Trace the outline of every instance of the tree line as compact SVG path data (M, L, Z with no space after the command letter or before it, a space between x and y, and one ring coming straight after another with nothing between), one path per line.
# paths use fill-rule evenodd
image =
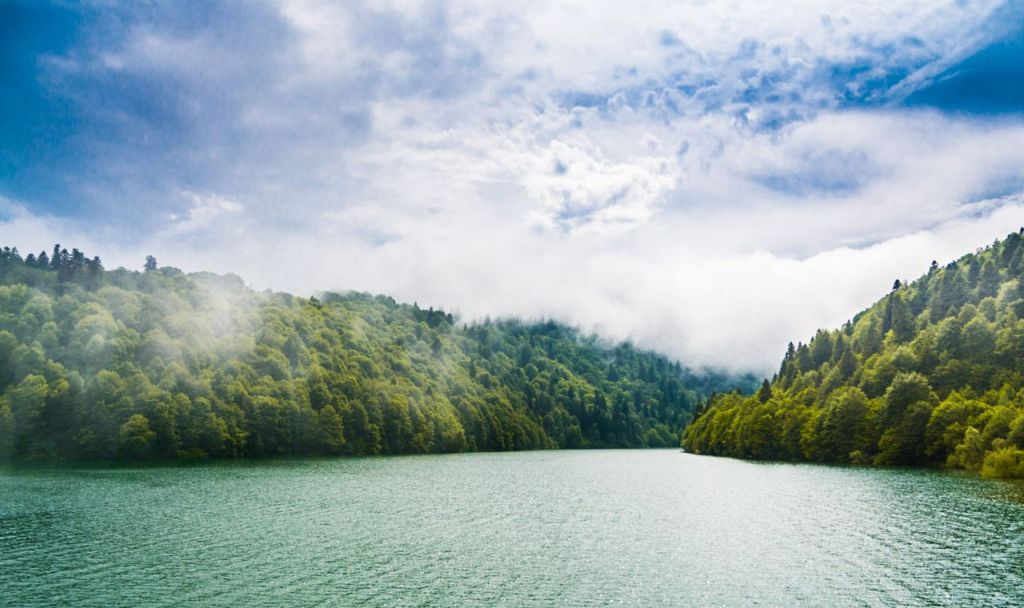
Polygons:
M808 344L789 345L778 372L753 395L725 394L713 396L681 438L683 447L694 452L747 458L886 465L934 465L974 470L991 477L1024 477L1024 229L941 268L935 261L924 276L909 284L897 279L890 293L836 331L819 330Z
M380 295L327 293L311 298L250 290L236 275L187 274L147 259L144 272L104 269L99 258L55 246L52 254L22 256L15 248L0 249L0 459L124 459L234 457L293 454L387 454L556 448L672 446L707 391L730 385L732 378L694 373L661 356L639 350L628 344L609 345L554 322L491 321L461 325L447 312L401 304Z

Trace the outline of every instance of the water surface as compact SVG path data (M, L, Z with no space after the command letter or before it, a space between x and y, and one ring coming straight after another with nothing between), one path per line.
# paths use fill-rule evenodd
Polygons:
M870 469L754 463L660 451L577 451L323 460L297 460L131 468L0 469L0 605L151 606L208 605L365 606L751 606L1003 606L1024 605L1024 486L935 471Z

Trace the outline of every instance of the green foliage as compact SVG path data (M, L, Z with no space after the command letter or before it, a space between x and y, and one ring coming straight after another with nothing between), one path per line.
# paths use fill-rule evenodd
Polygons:
M132 458L140 458L148 456L157 435L150 427L149 421L145 416L138 414L132 414L120 428L120 448L125 456Z
M986 477L1024 479L1024 450L1012 447L1004 447L988 453L985 457L981 470L981 474Z
M0 400L0 462L11 457L13 451L14 431L14 424L13 415L6 400Z
M58 248L23 260L15 249L0 250L0 458L117 459L235 457L286 454L361 454L569 448L673 446L706 392L733 383L729 377L693 374L665 358L637 350L627 344L611 346L556 323L485 322L459 327L451 314L363 294L327 294L307 300L280 293L253 293L236 277L184 273L148 260L144 272L104 271L99 261Z
M744 457L864 464L941 465L982 471L985 476L1022 477L1024 436L1024 230L941 268L934 264L928 274L910 284L895 281L892 292L837 331L818 331L809 344L790 345L777 375L753 396L727 395L716 396L684 433L682 445L693 452Z

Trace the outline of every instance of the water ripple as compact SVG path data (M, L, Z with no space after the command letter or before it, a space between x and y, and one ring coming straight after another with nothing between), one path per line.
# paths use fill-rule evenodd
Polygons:
M687 455L672 451L599 451L330 460L300 460L146 468L13 469L0 471L0 605L7 606L553 606L1024 606L1024 486L935 471L866 469L752 463Z

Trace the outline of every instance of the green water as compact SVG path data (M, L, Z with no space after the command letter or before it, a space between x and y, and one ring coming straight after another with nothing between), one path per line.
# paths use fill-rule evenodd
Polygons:
M839 606L1024 605L1024 486L932 471L863 469L751 463L664 451L578 451L327 460L299 460L146 468L0 469L0 606L146 606L215 605L224 606L601 606Z

